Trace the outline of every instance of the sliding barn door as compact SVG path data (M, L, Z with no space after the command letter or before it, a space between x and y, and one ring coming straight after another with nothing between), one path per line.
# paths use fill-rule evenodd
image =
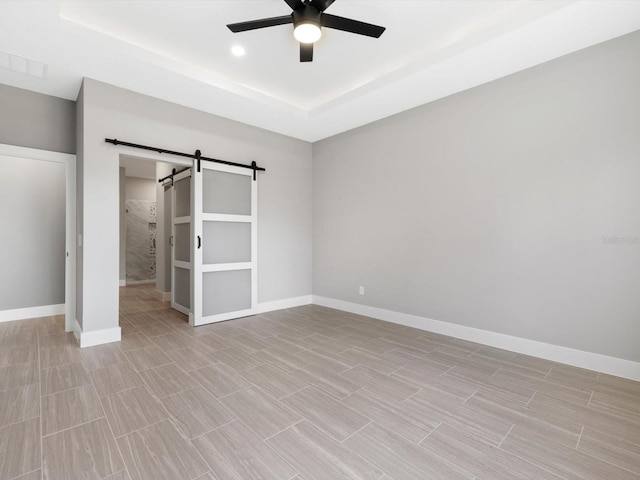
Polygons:
M253 179L253 170L202 161L199 173L196 164L193 169L193 255L193 300L191 322L194 326L246 316L255 313L257 298L257 181Z
M171 252L171 307L183 313L190 316L192 292L191 282L193 257L192 252L192 240L193 236L192 225L192 184L191 171L187 170L174 176L174 182L172 190Z

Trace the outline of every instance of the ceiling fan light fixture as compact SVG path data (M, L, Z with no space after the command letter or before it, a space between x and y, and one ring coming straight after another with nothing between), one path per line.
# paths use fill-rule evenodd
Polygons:
M302 22L296 25L294 29L294 37L301 43L309 44L310 43L314 43L320 39L322 34L321 30L319 25L313 22L308 21L306 22Z
M335 0L284 0L292 10L291 14L236 23L226 25L232 32L236 33L288 24L294 24L294 37L300 44L300 62L313 62L314 45L322 36L321 28L328 28L375 38L379 38L386 28L379 26L348 18L328 14L324 11L333 4Z

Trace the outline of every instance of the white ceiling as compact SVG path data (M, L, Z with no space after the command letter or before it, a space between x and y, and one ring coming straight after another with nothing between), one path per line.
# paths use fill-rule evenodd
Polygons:
M313 63L300 63L291 24L236 34L228 30L225 24L287 14L291 11L283 0L141 1L87 1L69 0L24 1L0 0L0 50L32 60L36 72L39 61L47 66L45 79L0 67L0 83L75 100L84 76L308 141L315 141L469 88L607 40L640 29L640 0L577 1L389 0L336 0L327 12L388 27L379 40L324 28L322 39L316 44ZM242 45L248 53L237 59L229 52L233 45Z

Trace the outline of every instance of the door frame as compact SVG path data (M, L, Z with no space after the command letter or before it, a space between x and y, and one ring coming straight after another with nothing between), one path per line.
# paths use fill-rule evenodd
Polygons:
M193 183L194 179L191 170L186 170L173 176L171 188L172 189L171 200L171 240L170 244L171 252L171 307L176 310L190 317L191 319L192 299L192 280L193 258L192 244L193 230L193 210L192 197ZM178 217L176 214L176 196L175 183L190 177L191 187L191 191L189 192L190 210L190 215ZM176 268L189 269L189 292L190 304L189 308L176 302L175 271ZM176 224L189 224L190 228L188 243L190 254L190 258L188 262L176 260L176 234L175 230Z
M66 169L65 232L65 249L66 253L65 264L65 332L73 331L76 321L76 155L5 144L0 144L0 155L65 164Z

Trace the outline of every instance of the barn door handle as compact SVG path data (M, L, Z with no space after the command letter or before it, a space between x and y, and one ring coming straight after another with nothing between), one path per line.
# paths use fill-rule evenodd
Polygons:
M201 247L201 237L199 236L197 236L198 244L197 248L200 249Z

